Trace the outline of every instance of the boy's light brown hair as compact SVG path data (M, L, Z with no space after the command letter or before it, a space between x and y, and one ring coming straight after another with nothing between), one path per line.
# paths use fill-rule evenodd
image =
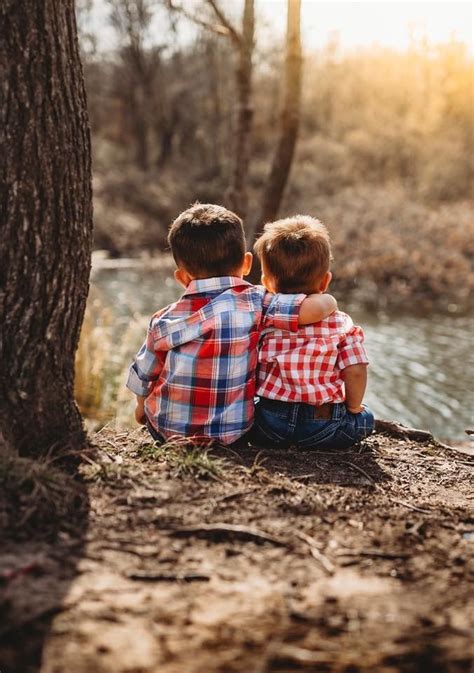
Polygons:
M202 204L196 203L177 217L172 224L168 236L168 242L177 265L183 267L194 276L204 278L230 275L237 270L243 262L245 251L245 238L242 220L234 213L221 206L213 204Z
M309 216L298 215L266 224L263 233L254 246L254 250L275 282L275 291L285 293L302 293L309 294L317 290L317 284L329 269L332 258L329 235L325 226L318 220Z

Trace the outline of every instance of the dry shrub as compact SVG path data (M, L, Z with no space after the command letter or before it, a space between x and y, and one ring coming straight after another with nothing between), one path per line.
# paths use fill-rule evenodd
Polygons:
M356 290L361 298L373 304L402 305L413 309L418 301L429 303L436 302L446 310L449 305L466 306L474 286L474 274L472 263L474 252L474 216L468 203L444 204L435 209L409 199L405 190L395 185L389 187L349 187L332 197L313 195L309 192L298 204L290 202L291 194L285 206L286 212L292 212L297 208L321 219L327 224L333 241L335 286L342 291Z
M352 170L350 156L347 146L337 141L317 134L304 143L300 143L296 154L292 185L295 190L300 193L308 189L313 193L320 193L331 194L355 181L356 176Z
M82 414L89 419L93 419L93 426L97 427L112 422L118 427L130 425L133 419L134 401L133 396L125 387L128 366L135 354L136 347L146 330L148 318L144 316L137 316L124 327L118 324L117 317L112 308L105 305L98 291L93 289L88 300L76 360L75 397Z
M50 457L25 458L11 453L1 453L0 458L0 534L30 536L33 530L45 534L54 533L59 526L73 525L75 517L81 517L86 505L86 497L79 481L71 474L59 468L57 463Z
M473 143L473 100L472 58L463 45L453 42L440 45L433 45L423 42L415 42L403 53L380 47L342 53L336 41L308 59L303 99L303 110L300 145L310 147L314 137L321 136L343 145L346 151L346 161L354 184L370 181L379 184L396 179L401 180L425 199L438 201L468 198L471 194ZM325 171L325 157L314 151L311 158L315 166L315 183L318 187L318 170ZM321 188L328 194L335 190L329 180L329 189ZM298 177L294 174L292 180L298 184Z
M473 195L473 155L467 157L459 143L459 139L442 138L430 144L424 152L424 158L419 172L418 191L424 200L437 202L450 201Z
M91 291L82 327L79 345L76 355L75 380L75 392L76 400L82 413L86 416L95 415L98 420L105 422L111 418L110 411L111 394L110 389L107 385L108 375L108 360L114 347L111 337L111 329L113 321L113 315L110 309L103 306L96 292Z

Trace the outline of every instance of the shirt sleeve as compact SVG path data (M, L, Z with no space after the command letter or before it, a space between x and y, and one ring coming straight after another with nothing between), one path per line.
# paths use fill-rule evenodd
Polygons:
M262 327L265 329L271 327L275 329L287 330L293 332L297 332L299 327L298 322L299 314L301 305L306 296L305 294L282 294L280 293L274 294L266 292L264 297L263 306L263 323Z
M153 320L151 321L146 339L129 368L128 377L125 386L137 395L145 397L149 394L151 384L158 379L163 368L166 357L166 352L160 351L156 351L154 347Z
M353 325L340 342L337 363L338 368L342 370L351 365L364 364L368 364L368 359L366 351L363 344L364 342L364 334L361 327Z

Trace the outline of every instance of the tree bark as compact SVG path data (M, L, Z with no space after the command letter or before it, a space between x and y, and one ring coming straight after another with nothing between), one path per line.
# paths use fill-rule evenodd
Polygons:
M0 125L3 132L0 173L0 433L9 446L23 454L35 455L47 450L80 445L84 440L82 420L74 400L74 360L87 297L91 255L92 223L90 140L83 75L78 46L73 0L2 0L0 5L1 63Z
M253 243L256 236L261 233L266 222L274 220L277 216L292 164L299 126L301 99L302 57L300 26L300 8L301 0L288 0L287 27L285 57L283 92L283 97L279 123L279 137L263 197L261 209L258 218L248 232L249 243ZM259 264L255 262L251 277L255 280L259 277Z
M252 94L252 60L254 45L255 19L254 12L254 0L245 0L244 10L242 22L242 32L237 46L236 84L238 105L234 147L234 162L229 197L230 208L238 213L242 218L246 218L248 207L247 181L250 159L250 145L253 117Z

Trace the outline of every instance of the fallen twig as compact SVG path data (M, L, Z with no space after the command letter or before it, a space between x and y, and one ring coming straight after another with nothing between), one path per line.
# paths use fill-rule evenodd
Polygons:
M215 502L220 502L230 500L235 498L253 493L256 489L241 489L231 492L231 493L218 496L212 496L208 499Z
M428 431L407 427L399 423L380 419L375 421L375 428L376 432L381 432L394 437L416 441L422 443L431 443L438 448L460 453L459 449L453 447L438 440ZM468 434L474 434L474 431L470 430L464 430Z
M425 514L432 514L434 513L430 510L423 509L402 500L399 500L394 498L390 498L391 501L398 504L406 507L409 509Z
M159 549L153 552L147 552L141 551L136 548L132 548L124 546L102 545L93 551L115 551L115 552L131 554L143 559L146 558L153 558L159 555Z
M377 485L373 477L367 473L367 472L357 465L351 462L347 461L338 461L339 465L343 464L347 465L351 467L357 471L373 484L376 488L378 486Z
M321 553L317 547L317 543L312 537L301 531L297 531L297 536L302 540L308 544L310 552L315 560L318 561L328 575L333 575L335 571L335 568L333 564L325 555Z
M126 573L126 576L130 579L136 581L154 582L165 581L163 582L176 581L192 582L195 581L209 581L210 577L209 575L197 573L188 573L184 574L180 573L158 573L135 571Z
M376 432L384 433L394 437L405 438L421 442L427 442L434 441L433 435L427 431L419 429L407 427L399 423L392 421L377 419L375 422L375 428Z
M207 536L220 535L225 535L251 541L262 542L268 542L276 546L287 547L289 546L287 542L276 538L256 529L239 525L221 524L202 524L198 526L182 527L169 530L171 535L178 536L190 536L203 534Z
M320 475L320 473L307 473L309 474L297 475L292 478L298 481L299 480L306 480Z
M316 652L312 651L288 644L282 644L278 646L274 646L269 649L269 656L272 661L289 662L295 663L299 666L313 666L323 664L330 664L334 663L334 654L325 652Z
M343 557L343 556L350 557L363 557L387 559L389 560L396 559L405 559L410 557L410 555L406 553L400 552L387 552L375 550L360 550L358 551L341 551L336 555Z

